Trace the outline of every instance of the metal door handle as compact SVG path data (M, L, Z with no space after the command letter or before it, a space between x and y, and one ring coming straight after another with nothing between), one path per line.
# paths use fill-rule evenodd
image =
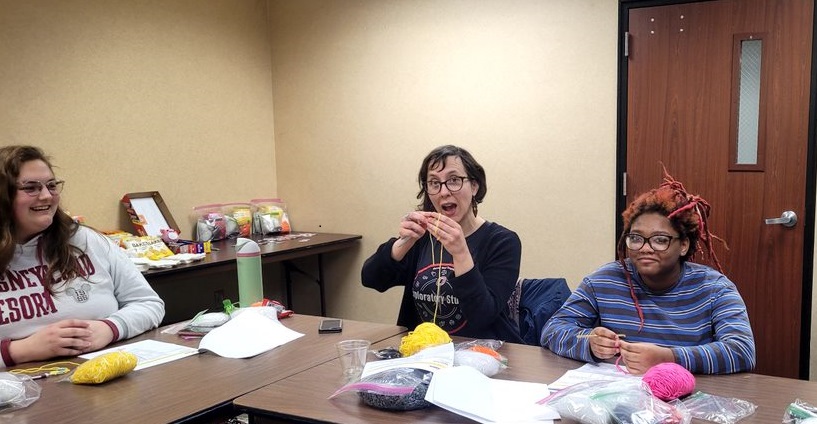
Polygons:
M794 211L784 211L779 218L769 218L765 219L765 224L770 225L774 225L778 224L782 225L786 227L792 227L796 225L797 221L797 217Z

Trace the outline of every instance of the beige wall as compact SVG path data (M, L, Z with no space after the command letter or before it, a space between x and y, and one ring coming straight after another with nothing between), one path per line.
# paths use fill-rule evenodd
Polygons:
M565 276L573 286L586 274L613 257L615 200L616 60L617 4L608 0L584 1L298 1L270 1L270 12L278 178L281 195L289 201L294 225L301 229L363 234L362 248L330 263L329 313L347 318L394 322L398 310L400 292L397 288L384 295L360 286L359 271L365 258L397 231L399 218L416 206L417 176L421 160L432 148L449 142L468 148L487 170L488 193L479 213L516 231L523 242L522 276Z
M288 200L295 229L363 234L359 248L326 257L329 315L393 323L398 309L399 291L382 294L360 287L359 272L363 260L396 231L399 218L416 205L416 176L422 156L438 145L452 143L467 147L487 169L489 190L480 214L517 231L523 242L522 276L565 276L574 287L583 275L613 257L617 6L610 0L515 1L261 0L0 0L0 144L33 143L52 153L60 176L68 180L64 195L66 207L102 230L126 226L118 200L126 192L159 190L188 236L192 206L277 195ZM317 313L314 287L299 284L295 308L301 313ZM817 349L812 349L812 376L817 372Z
M71 213L86 216L89 224L104 230L122 228L126 222L119 201L124 193L159 190L185 235L190 236L192 227L187 221L193 207L199 204L240 201L277 194L269 46L265 1L241 1L155 0L151 1L65 0L0 1L0 144L37 144L52 155L59 177L67 180L62 203Z

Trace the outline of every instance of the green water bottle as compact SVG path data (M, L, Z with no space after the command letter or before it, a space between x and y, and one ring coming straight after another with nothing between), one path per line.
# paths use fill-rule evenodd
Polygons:
M258 244L252 240L244 238L238 238L236 242L236 255L239 291L239 304L241 308L249 307L254 303L263 300L263 286L262 271L260 249Z

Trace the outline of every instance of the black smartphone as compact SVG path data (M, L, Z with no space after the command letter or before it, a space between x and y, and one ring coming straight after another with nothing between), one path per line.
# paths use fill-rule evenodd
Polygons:
M319 333L336 333L342 331L342 319L322 319L319 328Z

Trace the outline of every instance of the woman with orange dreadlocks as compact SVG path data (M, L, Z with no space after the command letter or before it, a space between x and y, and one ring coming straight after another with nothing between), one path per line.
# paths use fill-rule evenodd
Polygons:
M665 169L664 182L657 188L638 197L622 214L624 230L618 245L618 261L607 264L585 278L577 289L547 323L541 334L541 345L560 355L588 362L598 362L619 356L632 374L642 374L655 364L674 361L694 373L711 374L725 374L751 370L755 364L755 345L745 305L734 284L724 275L712 248L713 236L707 227L710 206L704 199L687 193L682 184L667 174ZM718 270L688 261L700 246L707 252Z

